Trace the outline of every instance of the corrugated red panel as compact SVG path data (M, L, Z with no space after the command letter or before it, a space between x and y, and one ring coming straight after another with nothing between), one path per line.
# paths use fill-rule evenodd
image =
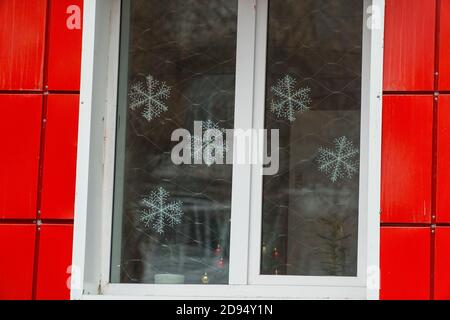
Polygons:
M436 227L435 254L435 274L434 276L435 298L440 300L445 299L450 299L450 233L450 227Z
M41 90L43 86L43 74L46 20L47 0L9 0L5 1L0 1L0 90Z
M435 24L436 0L386 0L385 30L384 84L384 90L389 91L418 91L433 90L434 84L435 46Z
M50 0L51 7L49 23L49 43L48 58L47 85L49 90L72 91L78 91L80 84L81 60L82 28L82 10L83 0Z
M380 258L381 270L381 283L380 298L384 300L399 299L413 300L414 299L430 299L430 228L426 227L381 227L381 254Z
M423 96L405 95L403 96L385 96L383 108L382 174L382 188L381 203L382 213L381 222L412 223L431 223L431 197L432 175L432 137L433 115L433 96Z
M72 219L74 207L76 171L77 145L79 96L67 94L59 95L55 95L49 94L47 101L47 111L44 156L42 187L41 216L42 219Z
M441 0L440 3L441 3L440 14L441 14L440 21L440 41L439 45L440 49L439 70L439 90L450 90L450 31L450 0Z
M450 164L450 96L446 95L439 96L438 113L437 154L437 177L436 200L436 221L440 223L446 222L450 224Z
M39 163L42 104L42 97L39 95L0 95L0 148L1 152L0 163L0 219L5 218L15 219L22 218L36 218L36 213L37 192Z
M73 229L72 225L45 225L41 225L40 233L39 250L37 283L36 294L36 299L43 300L64 300L70 298L70 290L68 286L70 275L68 272L71 265L72 253L72 249Z
M33 225L0 224L0 300L10 299L13 300L27 300L32 298L33 273L34 261L35 243L36 227Z

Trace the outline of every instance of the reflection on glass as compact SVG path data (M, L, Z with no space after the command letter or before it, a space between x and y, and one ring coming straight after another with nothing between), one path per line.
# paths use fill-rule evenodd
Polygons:
M225 165L193 164L174 165L171 160L171 150L178 142L171 142L171 133L181 127L194 132L194 121L203 121L204 125L222 129L233 128L234 119L235 69L237 14L237 0L125 0L123 23L121 65L122 96L127 97L119 101L119 123L117 143L114 221L111 274L111 282L130 283L186 284L228 284L228 272L232 166Z
M359 152L360 130L363 0L270 0L269 7L266 105L266 129L280 129L280 169L277 175L264 177L263 198L263 227L261 265L261 274L329 276L357 276L357 255L359 184Z

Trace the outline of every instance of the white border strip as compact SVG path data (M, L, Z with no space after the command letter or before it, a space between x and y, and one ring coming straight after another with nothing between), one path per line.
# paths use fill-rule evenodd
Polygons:
M250 218L251 164L238 164L237 158L236 143L234 143L234 159L232 183L231 230L230 248L229 279L229 284L247 284L249 242ZM238 13L236 68L235 118L234 129L240 129L247 130L252 128L253 84L254 77L253 70L254 62L256 22L255 0L239 0Z

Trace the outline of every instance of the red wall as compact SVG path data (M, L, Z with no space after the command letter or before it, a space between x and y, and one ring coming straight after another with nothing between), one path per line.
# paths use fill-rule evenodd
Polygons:
M381 299L450 299L450 277L447 271L450 267L450 198L447 186L450 181L450 68L450 0L386 0L385 52L383 126L381 229Z
M69 299L67 280L70 276L67 271L71 263L77 136L81 46L81 29L77 23L81 18L76 9L81 9L82 0L9 0L0 2L0 119L0 149L2 153L0 160L0 299Z
M81 7L83 0L9 0L0 2L0 104L1 119L0 136L9 138L0 140L0 256L0 299L69 299L67 282L71 256L80 68L81 30L77 28L76 6ZM450 267L450 196L446 187L450 177L450 95L450 0L386 0L385 70L384 89L382 171L381 299L450 299L450 277L447 271Z

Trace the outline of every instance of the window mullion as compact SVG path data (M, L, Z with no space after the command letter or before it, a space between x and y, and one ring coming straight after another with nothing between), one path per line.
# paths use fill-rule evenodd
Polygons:
M235 112L234 129L251 130L253 126L253 94L254 72L256 14L255 10L256 0L240 0L238 10L237 44L236 63L236 83ZM232 194L231 233L229 283L234 285L241 284L247 284L248 258L249 251L250 209L251 171L251 166L248 160L245 164L237 163L237 151L235 142L234 147L234 156L233 177Z
M266 69L267 42L268 4L268 0L259 0L256 10L256 32L255 47L254 102L253 128L257 130L264 130L265 105ZM250 219L251 217L250 240L249 269L249 282L252 283L254 278L260 274L261 231L262 229L262 205L263 165L260 163L252 165L251 205ZM262 159L263 154L259 154L257 159ZM264 149L255 151L263 153Z

